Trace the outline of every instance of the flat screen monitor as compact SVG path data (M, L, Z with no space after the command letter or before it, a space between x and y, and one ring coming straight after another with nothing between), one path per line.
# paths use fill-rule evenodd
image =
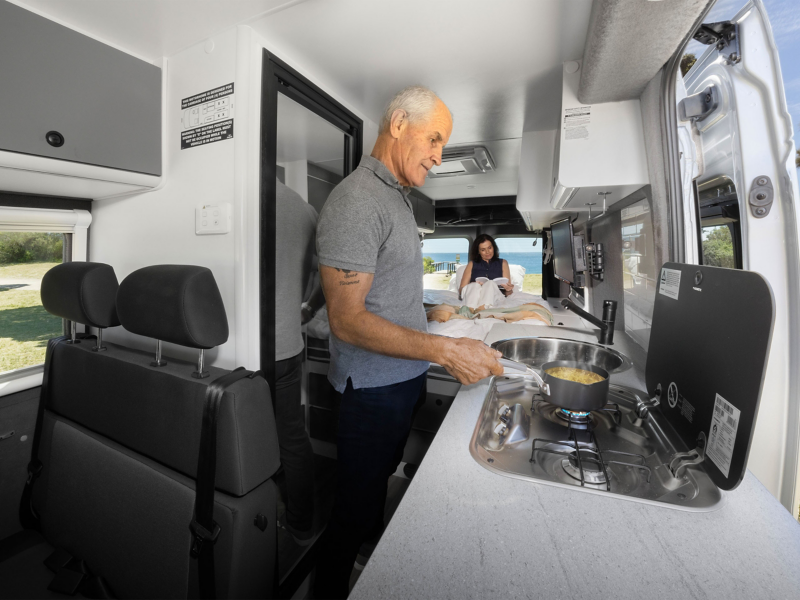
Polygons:
M575 283L575 271L573 245L573 230L571 220L567 218L551 224L551 235L553 247L553 255L554 271L555 277L569 284Z

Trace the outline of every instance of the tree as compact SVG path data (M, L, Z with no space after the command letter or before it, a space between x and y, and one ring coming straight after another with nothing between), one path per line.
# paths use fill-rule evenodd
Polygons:
M0 264L7 264L31 262L61 262L63 251L63 234L57 233L22 232L0 233Z
M424 273L427 274L435 272L434 262L431 257L423 257Z
M697 59L694 53L686 53L681 59L680 64L681 74L685 77L688 72L696 62Z
M735 268L735 264L733 246L730 230L727 226L720 226L715 228L711 231L703 242L703 265L731 268Z
M796 152L796 167L799 168L800 168L800 150L799 148Z

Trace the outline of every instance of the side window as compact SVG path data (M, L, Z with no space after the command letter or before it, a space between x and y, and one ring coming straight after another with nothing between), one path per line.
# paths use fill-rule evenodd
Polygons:
M700 183L697 187L697 196L699 220L699 252L700 264L728 268L742 268L742 243L739 200L732 180L724 176L715 178L709 182Z
M422 249L424 268L423 277L424 289L432 289L447 290L459 266L469 263L469 240L465 238L442 238L440 239L425 239L422 243Z
M523 273L523 285L521 291L536 295L541 295L542 289L542 246L536 237L501 237L496 239L501 258L507 261L512 272L512 280L516 273Z
M41 305L40 290L41 280L47 271L64 260L65 237L71 234L40 232L12 231L0 232L0 376L24 368L43 364L48 339L62 334L62 320L47 313Z

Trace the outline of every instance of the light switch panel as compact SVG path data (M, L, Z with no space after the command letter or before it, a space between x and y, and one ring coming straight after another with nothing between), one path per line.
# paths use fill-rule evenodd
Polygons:
M206 204L195 209L195 229L196 235L211 235L226 234L230 232L231 214L231 203L220 203L218 204Z

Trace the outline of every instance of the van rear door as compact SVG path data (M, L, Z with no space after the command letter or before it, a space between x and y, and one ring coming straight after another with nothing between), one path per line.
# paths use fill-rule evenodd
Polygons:
M792 122L787 106L777 49L762 0L750 0L729 22L705 24L695 33L695 39L709 46L682 80L678 76L677 111L685 182L695 182L694 193L685 196L686 230L687 259L692 262L757 271L766 277L774 292L776 317L768 368L753 445L748 465L765 486L790 510L795 507L798 469L798 431L800 427L800 248L798 241L798 190ZM737 324L731 323L733 335Z

